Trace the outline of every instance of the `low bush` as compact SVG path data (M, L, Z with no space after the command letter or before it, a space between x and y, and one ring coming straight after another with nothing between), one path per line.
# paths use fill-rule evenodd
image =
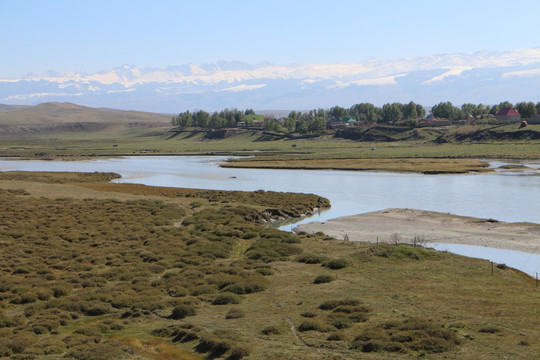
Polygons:
M214 299L211 304L214 305L239 304L241 300L239 296L233 293L224 293L217 296Z
M328 283L336 279L334 277L330 275L320 275L316 277L313 282L315 284L319 284Z
M340 258L342 259L332 259L325 262L324 262L323 266L333 270L337 270L345 268L349 265L348 261L346 259Z
M386 322L373 327L367 328L353 340L351 348L367 352L376 352L380 351L393 352L404 352L408 349L420 352L429 353L441 353L449 350L459 343L455 332L447 330L440 326L422 318L410 318L400 322Z
M239 309L232 309L226 314L225 319L236 319L245 317L245 315L243 311Z
M312 254L305 254L300 256L296 259L299 262L309 264L317 264L322 263L328 259L326 257Z
M334 333L330 335L327 338L328 341L344 341L345 339L345 338L344 334L340 333Z
M298 330L298 331L302 332L309 331L320 331L322 332L327 331L327 327L319 322L311 320L305 320L299 325Z
M255 271L264 276L270 276L274 274L275 273L273 269L269 268L259 268Z
M236 345L231 348L231 349L229 357L226 359L231 360L238 360L246 357L249 356L252 351L251 347L244 345Z
M268 326L262 329L261 332L264 335L278 335L282 333L283 331L282 327L275 325L270 325L272 326Z
M237 283L229 285L222 290L228 292L229 292L241 295L246 294L254 293L264 291L266 288L266 284L262 282L249 281L251 282L245 282Z
M183 319L188 316L195 316L196 314L196 308L190 305L183 304L175 307L173 309L170 315L169 316L170 319L179 320L179 319Z
M205 336L200 338L199 344L196 346L195 350L200 353L205 353L210 352L210 358L216 358L221 356L229 350L231 349L232 345L228 341L220 339L212 335L208 335L210 336Z
M497 327L489 325L490 326L485 326L479 329L478 332L483 333L489 333L491 334L500 332L501 330Z
M204 294L211 294L216 292L217 290L214 286L208 285L201 285L196 287L191 291L191 295L194 296L198 296Z
M331 325L333 325L336 329L340 330L350 328L352 325L352 323L350 319L345 317L336 317L338 318L331 319Z

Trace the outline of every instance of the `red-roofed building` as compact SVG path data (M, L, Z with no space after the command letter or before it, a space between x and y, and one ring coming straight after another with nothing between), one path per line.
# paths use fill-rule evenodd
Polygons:
M506 108L503 108L497 113L496 118L499 120L507 122L516 123L520 122L521 120L521 115L515 109L508 107L504 107Z

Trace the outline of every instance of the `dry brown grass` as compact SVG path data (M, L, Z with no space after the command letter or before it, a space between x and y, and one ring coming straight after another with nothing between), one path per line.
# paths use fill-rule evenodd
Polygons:
M301 169L306 170L340 170L363 171L417 172L431 174L454 173L482 172L489 171L487 163L474 159L414 158L370 159L356 159L314 159L268 160L236 159L225 164L224 167L247 168Z

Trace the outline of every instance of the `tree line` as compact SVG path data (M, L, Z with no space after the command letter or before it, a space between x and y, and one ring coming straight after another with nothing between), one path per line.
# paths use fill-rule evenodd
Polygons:
M501 109L506 108L513 108L519 112L522 118L529 118L539 113L540 113L540 102L536 103L532 102L520 102L513 104L507 101L504 101L497 105L492 105L494 106L479 104L477 105L469 103L464 104L460 107L453 106L451 102L442 102L434 106L431 111L432 115L436 117L454 120L462 120L466 119L470 116L478 117L479 116L494 115L498 114Z
M199 110L192 113L189 110L178 115L172 118L172 125L181 128L191 127L210 128L217 129L221 128L236 127L239 122L252 122L249 117L251 115L255 115L254 109L248 109L244 111L241 111L237 109L225 109L221 111L211 114L203 110Z
M388 103L380 107L367 103L356 104L348 108L337 106L327 109L320 108L308 111L291 111L286 118L276 119L264 119L264 128L270 131L295 132L303 134L310 133L320 133L326 129L328 121L345 121L352 119L360 123L369 124L375 123L382 124L391 124L402 123L409 126L416 126L419 120L425 118L426 112L425 107L412 101L408 103ZM483 117L496 115L500 110L506 107L515 108L524 119L540 113L540 103L526 102L519 102L515 104L505 101L495 105L490 105L466 103L458 107L449 102L442 102L432 107L431 114L435 117L456 121L465 120L471 117ZM172 118L172 125L180 128L195 127L214 129L237 127L241 122L247 126L252 125L255 113L252 108L244 111L236 109L225 109L219 112L210 113L203 110L199 110L192 113L188 110Z

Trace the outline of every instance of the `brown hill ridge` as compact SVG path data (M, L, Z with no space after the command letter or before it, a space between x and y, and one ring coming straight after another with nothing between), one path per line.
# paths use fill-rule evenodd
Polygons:
M170 124L171 115L146 112L118 110L102 108L94 108L68 103L49 102L33 106L22 106L0 105L0 125L38 125L58 123L153 123L157 125L161 125Z

